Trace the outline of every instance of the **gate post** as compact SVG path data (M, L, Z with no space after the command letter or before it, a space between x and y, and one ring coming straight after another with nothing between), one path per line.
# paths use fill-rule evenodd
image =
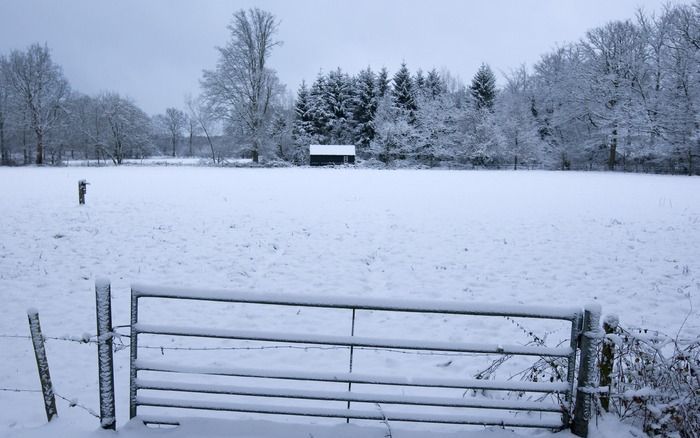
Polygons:
M609 396L612 391L611 382L612 384L612 376L614 361L615 344L611 339L605 338L603 341L600 370L600 386L603 387L610 386L608 394L601 394L600 402L603 409L609 412L609 404L610 400ZM604 318L603 327L605 334L611 334L615 332L619 324L619 318L615 315L608 315Z
M41 330L38 311L34 309L27 310L31 336L40 380L47 419L50 422L53 418L57 416L57 411L54 392L49 371L49 367L44 344L44 339Z
M102 429L116 430L114 382L113 357L113 334L111 304L111 287L108 280L98 279L95 283L96 305L97 336L98 346L98 374L100 397L100 421Z
M584 438L588 436L588 425L592 412L592 391L595 377L597 340L601 310L600 305L589 305L585 308L580 342L581 358L579 368L574 415L572 429L573 434Z

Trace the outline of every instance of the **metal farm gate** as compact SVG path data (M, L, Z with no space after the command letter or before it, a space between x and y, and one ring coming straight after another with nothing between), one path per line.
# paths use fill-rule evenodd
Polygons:
M488 425L511 427L537 427L559 429L570 426L577 435L586 437L591 408L590 389L595 361L594 346L600 311L595 307L585 311L575 308L397 300L253 293L248 292L188 290L140 285L131 287L130 364L130 415L150 424L179 424L177 417L139 415L139 407L152 407L258 413L388 421ZM549 319L569 322L571 331L568 345L554 347L511 345L495 340L490 343L472 343L355 336L355 315L359 311ZM139 358L139 335L242 340L290 344L341 346L350 349L350 372L336 373L320 370L301 371L209 366L195 366ZM549 382L502 381L459 378L411 377L352 373L352 350L362 347L393 350L474 353L555 358L566 361L566 380ZM186 300L347 310L353 329L349 336L317 334L170 326L140 320L139 305L143 300ZM348 391L336 391L301 389L286 389L268 385L236 385L185 383L176 378L154 380L140 377L140 371L166 376L198 375L261 379L278 379L287 381L348 383ZM566 403L562 405L549 401L407 395L376 391L388 386L504 391L544 394L562 394ZM96 285L98 296L98 328L102 323L102 333L111 332L111 310L109 306L109 284L103 281ZM111 340L106 338L110 347L100 350L100 388L110 388L109 372L103 372L103 365L111 367ZM486 410L497 415L446 413L420 412L415 407L470 408L479 412ZM347 402L347 408L313 407L283 401L291 399ZM114 421L113 393L107 389L100 394L103 419ZM261 397L282 401L278 404L222 401L220 397L229 395ZM351 402L389 405L393 408L375 410L351 407ZM199 394L195 400L157 395L161 392ZM372 385L373 392L351 391L351 384ZM575 374L578 351L582 351L577 382ZM407 412L395 408L412 405L413 411ZM205 395L217 395L217 399L207 400ZM109 319L99 314L109 314Z

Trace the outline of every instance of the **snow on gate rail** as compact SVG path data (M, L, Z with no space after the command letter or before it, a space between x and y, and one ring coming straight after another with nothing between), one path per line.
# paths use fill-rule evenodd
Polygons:
M377 299L258 293L215 290L206 291L133 284L131 292L130 418L137 417L139 406L308 416L389 421L561 428L569 423L575 379L576 356L583 315L581 308L569 307L524 306L403 300L399 302ZM561 320L571 323L571 338L568 346L555 348L535 346L414 340L353 336L356 310L482 316L518 317ZM313 345L332 345L350 348L350 373L333 373L319 370L302 372L298 371L223 367L204 367L138 359L138 338L139 334L225 339ZM191 300L353 310L353 335L339 336L271 331L213 329L140 323L139 318L139 300L146 298L172 300ZM352 353L354 347L516 355L563 358L567 361L567 380L562 382L524 382L432 377L408 378L385 375L352 373ZM369 385L435 388L455 388L463 390L485 390L564 394L566 402L564 406L543 401L405 395L350 391L353 383ZM165 375L200 375L300 381L348 383L348 391L326 391L215 384L203 384L139 378L139 371L156 372ZM141 394L139 390L185 393L287 399L348 402L348 409L291 405L275 405L202 399L190 400ZM385 410L379 405L404 406L469 408L478 409L478 415L452 414L428 412L406 412L396 408ZM178 424L177 417L147 415L138 417L149 424ZM351 408L350 402L377 404L379 410ZM512 411L538 413L534 416L515 415ZM481 410L497 411L500 415L483 415Z

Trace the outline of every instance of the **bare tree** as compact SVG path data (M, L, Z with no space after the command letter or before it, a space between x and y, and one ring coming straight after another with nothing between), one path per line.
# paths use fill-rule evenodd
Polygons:
M194 122L202 132L204 134L211 151L212 162L216 163L216 154L212 136L212 125L214 117L210 108L209 108L201 97L195 98L187 97L185 102L188 110L188 114L190 122Z
M62 113L62 105L69 91L69 85L62 72L61 68L51 60L49 49L46 45L33 44L24 52L13 50L4 64L3 70L8 82L27 112L29 126L36 136L36 165L43 165L45 137L50 130L54 128Z
M123 159L127 156L144 156L150 144L150 118L128 98L124 98L115 93L107 93L99 97L98 101L100 118L104 126L102 137L97 141L103 152L109 156L115 165L122 164Z
M163 120L165 124L165 127L170 136L172 151L172 156L175 157L177 150L177 146L187 123L187 117L181 110L174 108L167 108Z
M266 133L266 125L269 121L270 107L279 88L278 81L275 72L267 67L267 62L274 47L281 43L273 38L279 26L273 14L254 7L248 11L240 10L234 14L232 22L228 27L231 38L225 47L218 47L220 55L215 70L204 70L201 84L204 91L204 95L210 106L220 118L224 119L231 125L239 125L250 142L253 161L257 163L262 142L260 137Z
M6 142L6 133L9 113L10 111L9 104L10 106L10 92L8 80L5 80L4 66L7 62L5 57L0 57L0 165L8 165L10 161L8 148Z

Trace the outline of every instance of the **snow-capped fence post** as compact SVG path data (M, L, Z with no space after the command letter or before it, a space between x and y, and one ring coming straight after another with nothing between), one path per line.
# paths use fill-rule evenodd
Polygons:
M591 417L592 409L592 397L594 381L594 372L597 358L596 349L597 344L598 328L601 310L599 305L591 305L586 307L584 314L581 334L580 345L581 356L580 361L577 385L576 398L572 428L572 433L580 437L588 437L588 424Z
M113 334L111 304L111 287L108 280L98 279L95 284L98 351L98 374L100 397L100 417L101 427L105 429L116 430L115 404L113 359Z
M136 381L138 374L138 370L136 366L136 363L138 351L138 333L137 329L138 317L138 295L136 290L132 286L131 290L130 309L130 374L129 407L129 419L134 418L137 414L137 399L136 401L137 391Z
M349 364L349 373L352 373L353 365L354 346L350 345ZM351 337L354 336L355 326L356 313L356 309L352 308L352 313ZM348 392L351 392L352 388L352 382L348 382ZM347 408L349 411L351 406L351 402L349 399L347 402ZM350 419L348 416L346 419L346 423L350 423Z
M34 309L28 309L28 316L30 331L40 380L47 419L49 422L57 415L57 411L54 392L49 371L49 367L44 344L44 339L41 330L38 311Z
M614 350L615 346L614 342L606 337L603 341L600 370L600 381L599 385L602 387L611 386L614 360ZM619 324L619 318L615 315L608 315L604 318L603 325L603 329L606 335L609 335L615 332ZM600 402L602 407L606 412L609 411L609 393L603 393L600 398Z
M85 202L85 197L86 191L87 181L83 179L84 180L79 180L78 184L79 200L79 204L84 206Z

